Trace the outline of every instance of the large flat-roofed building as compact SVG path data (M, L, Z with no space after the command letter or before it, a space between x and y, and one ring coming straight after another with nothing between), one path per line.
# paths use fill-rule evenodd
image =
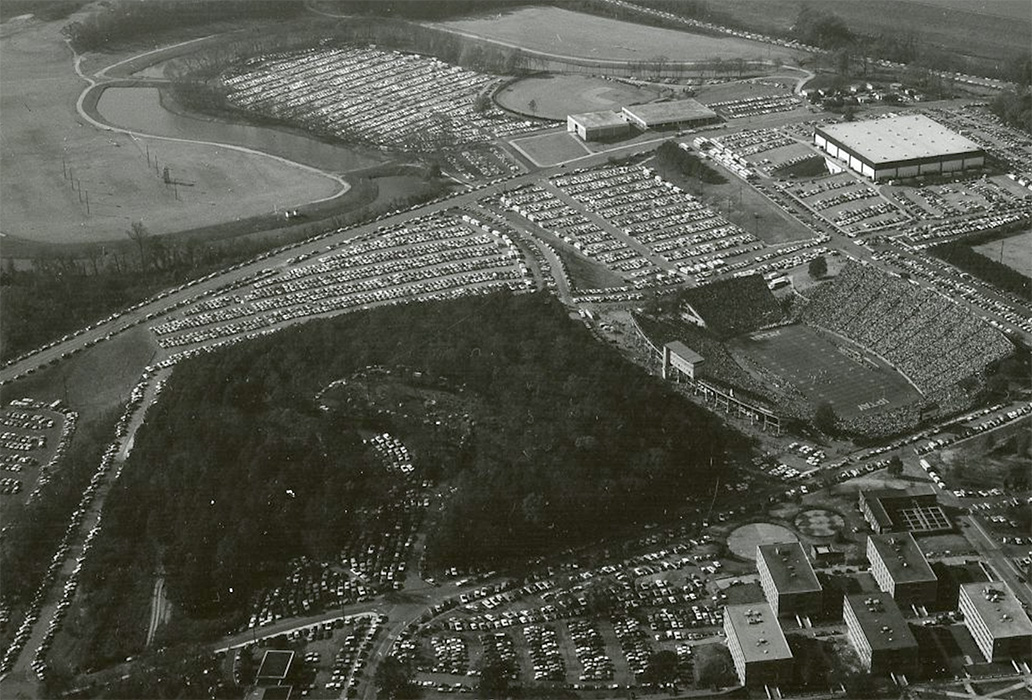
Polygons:
M776 615L814 615L820 612L822 605L822 588L799 541L765 545L758 545L756 560L761 586L768 602Z
M674 127L699 126L714 123L721 120L717 113L693 99L684 99L675 101L648 103L623 108L623 114L626 120L642 129L656 129Z
M871 566L871 572L881 590L893 597L896 602L902 605L926 605L935 601L937 595L938 579L914 538L908 531L904 533L873 534L867 538L867 557Z
M860 490L859 495L859 506L866 520L874 532L879 533L895 531L907 531L923 533L945 532L953 529L952 523L938 504L937 495L931 486L921 485L907 489Z
M1032 624L1019 601L1005 582L984 582L960 585L959 594L959 608L964 616L964 622L987 661L1002 661L1012 658L1026 658L1032 655Z
M765 602L725 606L724 612L724 629L728 646L741 685L762 685L777 686L783 681L789 681L793 672L793 657L777 617Z
M567 131L575 133L584 141L598 140L625 135L630 132L630 125L621 113L607 110L603 111L569 115L567 119Z
M918 648L916 639L897 605L887 593L863 593L844 597L843 614L849 640L856 650L866 670L876 674L900 673L911 674L916 673L918 662Z
M974 142L923 115L901 116L817 126L814 135L814 144L833 157L842 161L851 169L874 180L915 177L981 168L986 160L984 150Z

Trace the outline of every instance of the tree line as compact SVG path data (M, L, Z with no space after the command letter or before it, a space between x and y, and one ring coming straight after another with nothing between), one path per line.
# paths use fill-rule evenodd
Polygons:
M447 183L439 177L439 169L431 164L418 188L409 195L377 203L376 179L356 178L351 181L346 210L299 227L277 231L282 222L262 219L222 240L202 240L196 235L151 235L140 222L132 222L126 240L86 246L81 252L31 258L30 266L19 268L9 259L0 270L0 287L4 300L4 313L0 315L0 361L11 359L149 297L158 292L252 258L271 249L338 228L349 228L374 221L392 210L410 207L432 200L443 192Z
M960 269L970 273L1001 290L1015 294L1026 300L1032 300L1032 279L1003 263L992 259L974 250L970 242L960 241L953 241L928 248L931 254Z

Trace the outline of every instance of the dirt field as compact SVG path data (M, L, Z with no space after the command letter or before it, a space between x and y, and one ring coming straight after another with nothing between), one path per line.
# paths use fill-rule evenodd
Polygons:
M1027 276L1032 277L1032 232L1025 232L1007 238L973 247L975 251L993 260L1001 262Z
M130 221L141 220L152 233L164 233L228 221L272 210L277 205L299 204L331 195L340 188L333 179L270 158L198 144L140 139L95 129L79 117L74 104L85 84L74 72L70 52L59 33L62 22L21 21L17 26L5 25L0 42L0 62L4 67L0 90L0 106L5 122L0 162L5 176L0 179L0 201L3 207L3 234L48 243L123 240ZM146 150L149 143L151 155L172 166L176 179L193 184L179 188L180 200L147 162ZM70 175L80 186L74 189ZM89 198L89 216L84 199Z
M607 110L619 111L623 106L650 101L658 96L657 92L632 86L616 81L588 76L568 75L528 78L512 84L498 93L496 99L503 107L519 112L548 118L565 120L568 114ZM529 105L532 99L535 104L532 110Z
M703 61L716 58L771 59L780 57L787 62L794 60L798 53L792 50L742 39L705 36L609 19L550 7L537 7L440 23L447 28L549 54L582 58L629 60L643 60L662 55L673 61Z

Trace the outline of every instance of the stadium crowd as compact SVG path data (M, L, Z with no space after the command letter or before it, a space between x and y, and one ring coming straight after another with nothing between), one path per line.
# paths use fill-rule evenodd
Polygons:
M846 337L869 349L889 362L901 372L923 393L947 388L970 376L980 374L989 364L1010 354L1014 349L1006 337L951 300L937 293L918 287L869 265L850 263L841 272L834 282L817 288L804 312L804 320Z

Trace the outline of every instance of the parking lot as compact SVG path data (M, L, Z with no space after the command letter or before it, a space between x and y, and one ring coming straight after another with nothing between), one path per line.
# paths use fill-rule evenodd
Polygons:
M318 253L292 259L287 267L267 268L228 289L199 300L151 328L160 346L167 349L195 346L262 330L295 319L364 308L377 303L402 303L418 299L444 298L506 287L519 291L531 288L532 280L518 248L507 235L457 212L426 217L376 231L353 241L329 245Z
M394 150L400 149L421 153L444 153L448 166L472 178L490 178L512 173L514 167L500 150L478 155L470 148L494 138L509 137L541 127L538 122L517 118L496 108L474 110L475 97L490 90L498 78L457 67L429 57L365 47L349 47L270 55L249 59L243 66L222 77L232 103L245 110L291 123L310 131L330 135L338 139Z
M45 403L31 399L14 399L0 413L0 498L14 497L20 500L31 499L48 483L65 452L76 425L77 413L57 403Z

